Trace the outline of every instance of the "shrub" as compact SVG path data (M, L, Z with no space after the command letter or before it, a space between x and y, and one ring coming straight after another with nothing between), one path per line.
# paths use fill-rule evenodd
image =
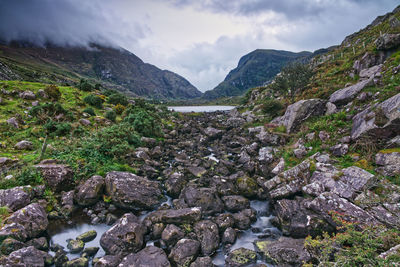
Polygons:
M280 115L281 115L282 112L284 108L284 106L280 101L273 99L267 99L262 105L262 110L265 114L269 115L271 119Z
M106 118L110 120L111 121L115 122L116 118L116 112L112 110L110 110L106 112L105 117Z
M135 109L133 110L129 109L128 114L124 119L124 122L128 123L133 126L134 129L140 134L147 137L156 137L161 135L161 128L160 124L161 124L160 120L154 113L153 115L149 112L147 110L141 109Z
M117 104L114 108L115 112L120 115L124 112L125 108L126 107L120 104Z
M59 89L56 85L48 85L44 90L47 95L50 99L54 101L58 101L60 99L61 95L61 93Z
M88 114L92 116L95 116L96 115L94 109L90 107L86 108L83 110L83 112Z
M90 95L89 95L84 98L84 102L90 105L100 109L102 106L103 101L99 96L92 94Z
M79 83L78 87L80 90L88 92L93 91L93 86L85 80L83 79L80 80L80 85Z
M29 112L30 115L36 118L40 122L38 123L43 123L56 116L59 115L64 114L63 118L67 120L72 120L73 118L73 114L69 111L64 108L61 104L57 103L46 103L31 108Z
M108 103L113 104L115 105L120 104L124 106L128 105L128 101L127 97L119 93L113 93L115 94L111 94L108 99Z
M72 127L71 126L69 123L60 123L49 120L44 126L44 128L49 135L52 136L64 136L70 133Z
M103 86L99 83L96 83L94 87L96 90L101 90L99 89Z

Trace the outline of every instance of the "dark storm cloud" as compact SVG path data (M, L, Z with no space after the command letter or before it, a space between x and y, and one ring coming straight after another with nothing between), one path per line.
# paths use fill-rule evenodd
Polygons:
M96 42L106 44L111 44L124 38L132 39L141 37L145 34L138 25L128 25L123 21L118 20L118 14L113 14L112 10L105 11L104 1L57 0L0 0L0 38L5 41L16 40L26 40L39 44L43 44L49 41L58 44L81 45L85 45L90 42ZM130 36L125 36L121 30L128 27L135 33Z

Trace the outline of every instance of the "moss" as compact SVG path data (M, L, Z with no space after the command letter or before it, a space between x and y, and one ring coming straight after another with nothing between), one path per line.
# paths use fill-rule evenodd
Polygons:
M240 248L231 252L231 260L236 263L243 264L247 264L253 262L257 259L257 256L256 252L253 251L248 249Z
M379 153L384 153L382 154L390 153L399 152L400 154L400 147L396 147L398 148L395 148L380 150Z

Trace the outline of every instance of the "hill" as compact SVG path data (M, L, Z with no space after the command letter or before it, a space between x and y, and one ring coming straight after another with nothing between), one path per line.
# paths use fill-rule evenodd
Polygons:
M285 51L266 49L258 49L244 56L240 59L237 67L229 72L224 81L212 90L205 92L203 98L204 98L209 100L224 97L243 95L248 89L267 84L273 79L275 75L279 73L282 67L288 63L311 55L313 53L307 52L303 52L297 53Z
M138 57L132 53L122 48L115 48L92 44L88 47L62 47L49 44L44 47L40 47L20 42L13 42L9 45L0 45L0 77L4 80L20 80L49 83L54 82L69 85L73 84L83 78L102 85L108 88L112 88L131 96L137 96L155 99L188 99L201 96L201 92L196 89L190 82L177 74L167 70L162 70L150 64L145 63Z

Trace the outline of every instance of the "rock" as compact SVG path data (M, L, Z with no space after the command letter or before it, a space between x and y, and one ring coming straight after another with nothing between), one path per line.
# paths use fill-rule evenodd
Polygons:
M148 246L135 254L130 254L125 257L118 266L121 267L129 266L136 267L169 267L171 266L165 253L162 249L154 246Z
M293 151L294 154L296 158L302 158L306 156L307 154L307 150L303 145L299 145L299 147Z
M326 110L326 101L319 99L309 99L307 100L301 100L293 104L288 106L284 115L283 116L272 121L272 123L277 123L281 125L285 126L287 133L292 133L306 120L311 117L315 116L319 116L325 114Z
M253 198L258 196L259 190L262 190L255 180L252 178L247 176L243 176L236 179L236 186L239 194L244 196L246 197Z
M375 137L379 139L385 138L386 139L394 137L398 132L400 125L400 93L386 100L380 104L366 109L353 117L353 121L351 134L351 138L354 140L364 135L369 135L375 138Z
M197 208L185 208L181 209L175 210L170 209L166 210L159 210L151 213L144 219L144 223L149 226L156 223L173 224L192 224L199 221L202 215L201 209Z
M399 46L400 44L400 34L388 34L386 33L382 35L375 41L376 47L379 50L390 50L395 48Z
M320 140L324 142L325 141L329 140L330 138L329 132L328 134L326 131L320 131L318 135L318 136L320 139Z
M232 195L234 196L226 196L222 197L222 199L225 205L225 209L232 212L236 212L247 208L250 208L250 203L248 199L244 197L236 195Z
M225 244L234 244L236 240L236 232L233 228L229 227L224 232L222 238L222 243Z
M374 53L366 52L360 60L356 60L354 63L353 67L355 70L356 74L360 74L362 70L368 69L369 68L383 63L385 59L385 57L384 53Z
M6 238L0 245L0 251L2 254L3 255L8 255L14 251L15 251L27 246L24 243L19 241L12 238Z
M151 181L146 178L137 176L131 173L125 172L118 172L115 171L107 173L105 180L107 194L110 195L114 204L120 207L135 210L153 209L160 204L163 199L163 196L159 182Z
M89 231L88 231L80 235L75 239L80 240L81 240L86 243L87 242L89 242L95 239L97 235L97 232L95 230L91 230Z
M391 256L392 256L396 257L400 252L400 244L398 244L391 248L387 251L384 252L379 255L379 258L384 259L386 259L390 257Z
M224 208L223 202L221 200L218 196L216 190L212 188L198 187L190 185L184 188L181 193L179 198L185 202L189 207L200 207L203 214L212 215L210 214L218 213L222 212Z
M66 262L63 266L64 267L88 267L89 265L89 261L88 259L84 257L80 257Z
M231 117L226 121L226 125L231 128L236 128L241 126L246 123L246 120L240 117Z
M34 146L33 148L33 143L29 141L25 140L18 142L14 147L15 149L20 150L33 150Z
M206 127L208 128L204 129L204 134L211 140L217 139L218 138L222 136L223 135L223 131L210 127Z
M216 267L216 265L214 265L211 258L207 256L208 257L199 257L189 266L192 267Z
M84 126L88 126L92 124L91 123L88 119L81 119L80 118L79 123Z
M349 148L348 144L338 144L330 148L330 150L334 156L340 157L346 154L347 154Z
M94 267L114 267L118 266L121 261L121 257L120 256L112 255L106 255L99 259L94 263ZM95 261L94 259L93 261Z
M157 140L153 138L146 137L142 136L144 137L141 137L141 142L147 146L148 147L152 147L156 146L157 142Z
M146 231L145 227L142 224L136 216L130 213L126 213L107 231L103 234L100 240L100 244L107 254L116 255L126 255L130 253L139 251L142 247L144 243L143 238Z
M274 160L273 149L272 147L264 147L259 150L259 155L258 160L262 162L269 163L270 163Z
M96 175L94 175L77 188L78 189L75 195L75 199L78 205L84 206L88 206L96 204L97 202L102 196L105 182L103 177Z
M199 222L195 224L194 228L197 238L199 241L201 245L201 250L203 255L207 256L208 255L212 255L217 249L219 245L219 233L218 226L214 223L213 222L208 220L204 220Z
M386 153L381 152L376 154L375 159L376 164L381 166L383 166L376 169L376 170L383 175L388 176L392 176L399 175L400 173L400 152L396 152Z
M83 250L82 255L83 256L87 258L89 258L95 256L99 250L99 247L88 247Z
M39 89L36 95L40 98L47 98L47 95L43 89Z
M366 87L372 84L374 80L370 79L367 79L369 80L363 80L355 84L336 91L330 96L329 101L330 102L336 105L344 105L348 103L354 99L358 93L364 89Z
M22 225L15 223L11 223L9 224L5 224L0 230L0 238L4 239L8 237L21 241L27 241L25 240L29 239L28 234L26 230Z
M194 261L199 253L200 249L200 244L198 241L190 239L181 239L172 249L169 255L169 258L174 265L180 267L189 266L190 263Z
M11 126L17 129L19 128L19 122L17 118L13 117L12 117L10 118L6 121L10 126Z
M272 169L271 173L277 175L284 171L285 167L285 160L282 158L280 158L280 160L276 166Z
M37 249L45 251L48 251L49 247L47 240L45 237L42 237L38 238L32 239L27 242L26 243L27 246L33 246Z
M63 266L69 260L65 251L63 250L58 250L55 254L54 258L54 262L56 267Z
M25 207L16 211L9 217L5 221L6 225L0 230L0 236L4 236L5 232L2 231L8 229L8 226L12 226L11 228L15 227L16 230L21 228L18 226L22 226L25 233L28 238L32 238L36 237L40 234L47 229L48 224L47 215L45 211L42 206L37 203L33 203ZM19 230L12 231L17 235Z
M241 230L245 230L249 228L252 223L256 221L256 212L252 209L246 209L234 214L233 214L235 225L235 227Z
M191 166L186 169L194 176L197 177L202 177L206 172L207 174L207 170L205 168L197 166Z
M4 190L0 190L0 206L4 207L5 205L13 211L24 207L28 205L30 202L32 190L32 187L28 186L24 186L26 187L16 187L9 189Z
M178 227L172 224L170 224L166 226L161 235L161 239L169 246L172 246L176 244L176 242L183 238L185 235L183 231Z
M67 248L69 249L71 253L77 253L81 252L84 248L85 244L82 240L78 240L70 239L69 238Z
M310 133L305 136L307 140L307 141L311 141L315 139L315 134L316 136L315 132L311 132L313 133Z
M239 248L230 252L225 260L226 266L229 267L238 267L247 266L253 263L256 263L257 259L257 255L255 251L244 248Z
M9 267L38 267L47 265L51 265L52 259L50 255L42 251L38 250L32 246L28 247L25 247L13 252L6 258L0 258L0 266Z
M372 78L376 76L377 74L382 72L383 65L381 64L379 65L373 66L367 69L365 69L361 70L359 74L360 78L366 78L368 79L372 77Z
M264 187L266 188L270 198L275 199L288 197L296 193L301 191L302 186L308 184L311 175L310 170L311 164L309 160L307 160L294 167L286 171L281 173L273 178L269 180L264 183Z
M224 213L216 216L213 220L218 226L220 230L220 231L224 232L227 228L232 227L234 226L235 222L233 215L228 213Z
M38 168L41 172L43 177L51 189L56 192L66 191L72 189L74 182L73 178L74 174L72 170L68 165L58 164L48 164L40 163L34 167Z
M34 100L36 99L36 95L31 91L23 91L25 92L21 92L19 95L20 98L28 100Z
M187 181L185 177L182 173L178 172L175 172L168 176L168 177L165 183L166 190L168 194L169 195L173 197L178 197L181 192Z
M337 109L336 105L330 102L327 102L326 106L326 110L325 115L330 115L336 113L337 113Z
M296 239L285 237L281 237L276 241L256 241L255 244L257 250L261 252L266 261L271 262L279 266L303 266L303 264L310 261L311 257L304 247L304 239Z

